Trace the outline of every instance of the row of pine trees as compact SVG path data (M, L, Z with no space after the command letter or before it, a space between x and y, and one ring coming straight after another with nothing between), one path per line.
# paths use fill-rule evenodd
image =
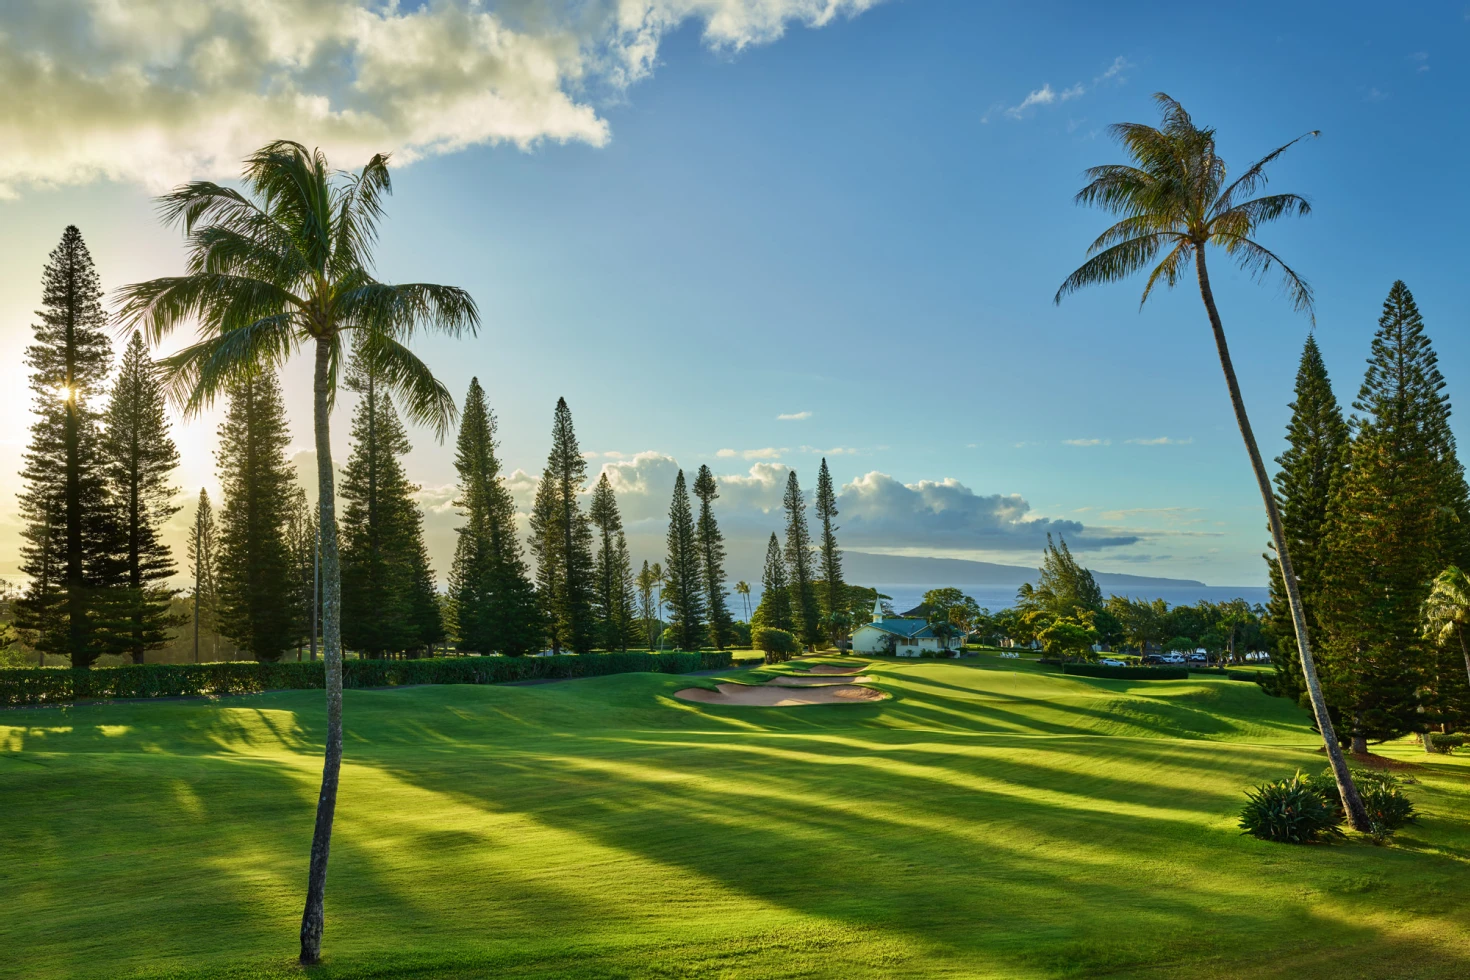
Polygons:
M1470 728L1470 685L1461 652L1425 638L1422 617L1435 577L1451 566L1470 567L1470 494L1449 425L1450 405L1433 347L1411 292L1403 282L1394 283L1385 301L1363 381L1347 415L1339 404L1315 338L1307 339L1297 376L1286 450L1277 460L1276 491L1312 636L1319 649L1317 665L1336 731L1356 751L1366 751L1367 743L1433 730ZM1304 700L1305 694L1285 592L1274 556L1266 555L1271 569L1270 624L1280 641L1277 686L1282 694Z

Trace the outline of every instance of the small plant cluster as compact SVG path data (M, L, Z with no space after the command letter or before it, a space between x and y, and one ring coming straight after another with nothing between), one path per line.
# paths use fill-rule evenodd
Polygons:
M1247 791L1247 802L1241 813L1240 826L1245 832L1263 840L1302 844L1325 842L1343 836L1340 828L1345 818L1333 772L1329 768L1309 777L1299 772L1289 779L1274 780ZM1396 831L1417 817L1413 803L1401 791L1402 780L1387 772L1355 768L1350 771L1370 816L1372 838L1379 843L1387 843Z
M764 652L766 664L776 664L788 661L800 652L800 646L795 635L786 630L769 627L758 627L753 631L752 638L753 647Z
M1432 751L1442 754L1449 754L1455 749L1463 747L1466 743L1467 737L1462 734L1430 733L1430 747Z

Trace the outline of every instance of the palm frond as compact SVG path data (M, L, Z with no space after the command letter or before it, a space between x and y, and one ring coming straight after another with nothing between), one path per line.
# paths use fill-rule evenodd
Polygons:
M478 309L469 293L461 288L422 283L389 285L364 278L359 283L351 285L334 300L339 318L346 324L407 340L420 328L430 329L456 337L477 332L479 321Z
M1244 237L1252 235L1258 226L1285 216L1305 216L1311 213L1310 203L1304 198L1295 194L1278 194L1246 201L1216 215L1212 222L1212 230Z
M1156 284L1162 279L1169 290L1176 286L1180 277L1189 267L1194 255L1194 246L1190 241L1181 238L1177 240L1175 246L1155 268L1150 274L1140 300L1140 309L1145 305Z
M333 254L333 270L340 277L354 267L370 267L372 248L377 239L378 224L383 215L382 199L392 192L387 154L378 153L359 172L350 176L348 185L342 189L336 211Z
M289 313L305 304L295 294L271 282L238 276L198 274L184 277L167 277L124 286L115 294L122 304L116 316L120 330L141 329L150 343L158 343L182 323L196 319L206 328L221 335L277 313Z
M1258 281L1264 279L1274 267L1281 273L1283 291L1291 301L1294 310L1307 313L1314 325L1313 293L1309 284L1270 250L1249 238L1221 233L1212 237L1212 242L1223 247L1228 255L1234 258L1240 267Z
M433 430L441 443L458 417L452 395L423 362L406 347L388 335L380 332L364 331L357 335L355 353L364 371L372 373L397 399L406 417Z
M326 273L332 252L333 194L330 169L321 150L310 151L296 141L280 140L267 145L247 158L244 178L248 187L265 202L266 210L287 228L296 239L306 261L315 272Z
M1122 242L1095 255L1070 275L1059 288L1053 300L1059 305L1064 296L1089 285L1118 281L1147 266L1154 258L1167 239L1164 234L1156 233Z
M297 348L298 340L292 328L291 314L280 314L202 341L159 361L158 366L169 399L188 419L208 408L233 380L259 370L279 368Z
M1235 208L1234 200L1237 195L1250 195L1267 183L1265 168L1288 149L1304 139L1318 137L1321 131L1315 130L1296 138L1270 152L1264 157L1254 163L1220 194L1215 204L1215 210L1221 213Z
M1087 248L1087 255L1093 255L1115 244L1152 234L1175 235L1187 235L1188 227L1179 227L1179 223L1166 215L1162 216L1154 213L1145 213L1127 217L1108 228Z

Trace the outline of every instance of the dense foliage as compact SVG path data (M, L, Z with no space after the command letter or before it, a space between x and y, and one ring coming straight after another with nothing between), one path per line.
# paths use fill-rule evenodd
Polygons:
M1239 826L1248 834L1268 841L1303 844L1320 842L1341 836L1340 826L1343 816L1340 806L1330 802L1315 782L1299 773L1289 779L1271 781L1247 792L1247 802L1242 809ZM1336 793L1335 783L1331 792Z
M565 398L559 398L555 410L550 453L536 494L530 521L533 553L537 561L537 583L553 651L560 652L564 647L579 653L594 647L597 633L593 610L594 566L591 521L581 508L579 496L586 482L587 468L574 431L571 414Z

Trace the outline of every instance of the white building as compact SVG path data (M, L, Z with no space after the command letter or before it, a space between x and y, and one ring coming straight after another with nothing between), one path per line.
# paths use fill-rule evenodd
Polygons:
M892 654L907 657L919 657L925 652L935 653L949 649L948 641L941 639L924 619L903 617L885 617L879 600L875 600L871 622L855 629L851 636L852 651L859 654L876 655Z

